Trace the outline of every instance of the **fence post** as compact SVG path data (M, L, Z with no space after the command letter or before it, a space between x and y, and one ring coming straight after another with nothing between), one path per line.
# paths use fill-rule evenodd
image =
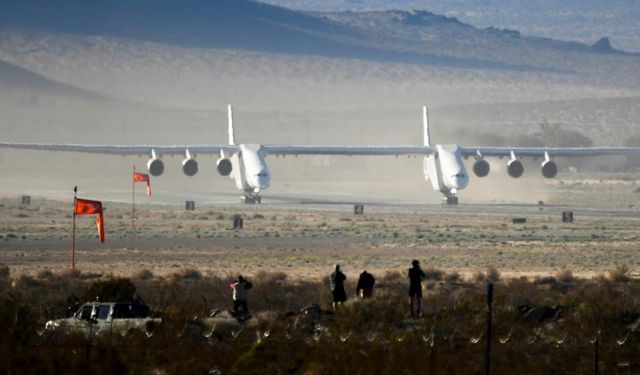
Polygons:
M430 354L430 375L435 375L436 373L436 360L435 335L433 334L431 335Z
M597 375L599 374L599 335L596 335L594 345L594 374Z
M487 300L488 309L487 320L487 330L486 341L485 364L485 374L488 375L490 374L491 345L492 337L492 313L493 291L493 283L488 283Z

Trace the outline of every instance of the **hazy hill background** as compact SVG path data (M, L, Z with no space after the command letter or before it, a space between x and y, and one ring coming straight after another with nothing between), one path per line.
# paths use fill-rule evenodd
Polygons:
M538 132L543 121L582 133L598 145L621 144L638 131L640 108L640 56L616 51L602 52L586 44L526 36L516 32L481 28L426 11L379 11L360 13L306 13L244 0L128 1L28 0L0 2L0 127L2 140L27 142L154 143L223 143L226 139L226 103L235 104L238 139L243 142L321 144L421 144L420 106L429 104L434 136L439 142L478 143L505 142ZM315 193L324 189L330 197L364 191L376 197L435 201L439 197L423 182L420 159L311 157L303 158L269 159L275 181L269 195L296 190ZM147 159L23 152L3 150L0 156L4 192L55 190L63 194L78 180L88 189L126 200L131 165L143 170ZM215 158L201 158L201 172L193 179L181 175L177 158L167 160L167 175L155 180L162 199L179 200L199 194L202 199L217 199L208 192L235 193L231 181L214 174ZM467 198L486 188L482 199L518 199L494 188L498 185L516 193L543 182L534 164L527 171L532 180L505 179L502 163L497 162L490 180L473 180Z
M488 0L481 1L463 0L438 1L434 0L294 0L264 0L268 3L301 10L328 11L332 12L348 10L361 11L400 9L408 10L415 9L427 9L436 13L458 18L462 21L482 28L489 27L506 28L519 31L527 35L539 36L563 40L571 40L591 44L603 37L611 38L615 47L628 51L640 52L640 24L638 20L640 5L637 1L621 0L583 0L578 2L567 0Z

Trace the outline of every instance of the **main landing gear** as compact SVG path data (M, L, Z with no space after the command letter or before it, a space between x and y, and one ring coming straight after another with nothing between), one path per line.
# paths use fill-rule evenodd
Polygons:
M257 194L246 194L242 197L241 198L241 202L245 203L246 204L261 204L261 196Z

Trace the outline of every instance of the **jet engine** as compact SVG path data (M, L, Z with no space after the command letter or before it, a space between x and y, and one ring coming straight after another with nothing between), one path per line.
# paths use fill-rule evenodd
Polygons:
M162 175L164 171L164 163L158 158L154 156L148 161L147 166L149 173L153 176L157 176L155 177Z
M509 177L510 176L514 178L518 178L522 176L524 172L524 169L523 164L520 160L513 158L507 163Z
M198 165L197 161L193 158L187 157L182 162L182 169L184 174L188 176L194 176L198 171Z
M489 174L490 170L490 164L485 160L481 158L475 161L473 165L473 171L477 177L485 177Z
M556 177L558 170L557 164L553 161L551 160L545 160L541 165L541 169L542 175L546 178L552 178Z
M217 160L217 169L220 175L225 176L227 176L231 174L233 168L232 165L231 161L227 158L221 158Z

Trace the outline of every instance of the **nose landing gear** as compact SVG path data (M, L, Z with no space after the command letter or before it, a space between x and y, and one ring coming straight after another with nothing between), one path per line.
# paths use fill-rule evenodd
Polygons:
M241 202L247 204L261 204L261 196L257 194L253 193L248 193L241 197Z
M458 197L455 195L446 195L442 198L443 204L450 205L458 205Z

